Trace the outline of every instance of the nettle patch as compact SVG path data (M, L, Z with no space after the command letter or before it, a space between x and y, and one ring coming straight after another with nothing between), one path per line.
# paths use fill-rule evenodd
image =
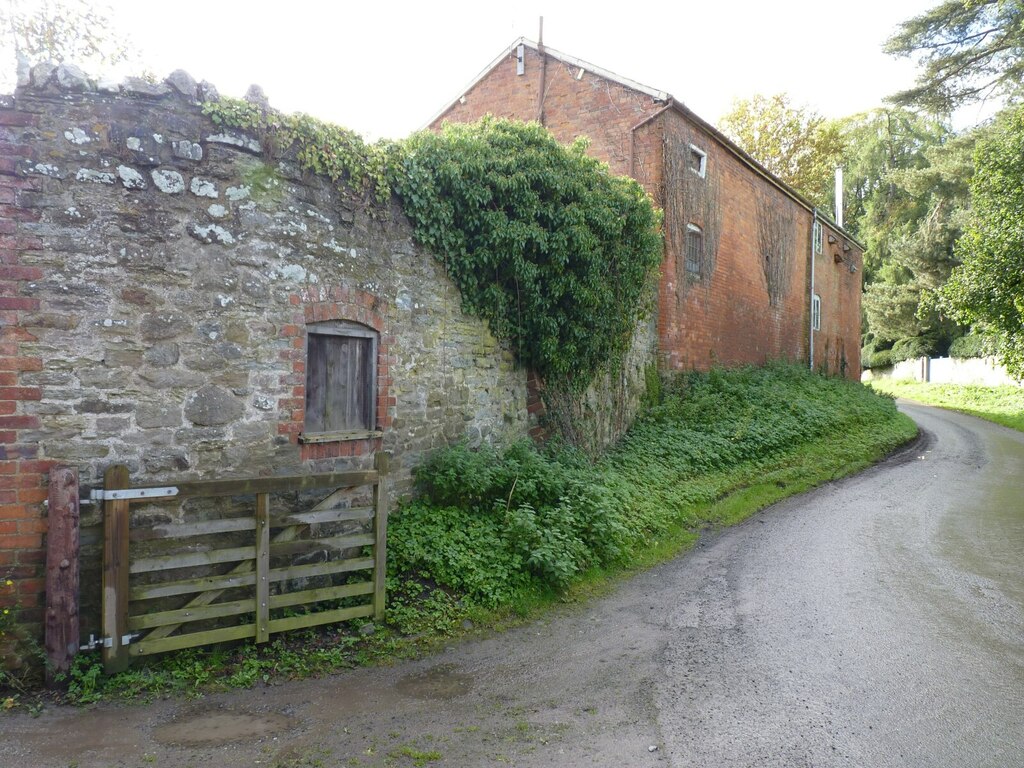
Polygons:
M509 343L521 363L537 371L550 387L567 392L582 392L601 370L620 362L639 321L650 309L654 295L652 282L663 254L659 215L639 183L612 174L606 165L587 156L584 140L563 147L541 125L486 118L472 124L447 125L439 132L422 131L402 142L366 143L355 133L303 115L285 115L249 102L225 99L202 107L215 123L242 129L258 136L268 154L293 157L304 170L320 174L383 205L395 192L414 227L415 240L436 255L460 290L465 311L487 320L495 336Z

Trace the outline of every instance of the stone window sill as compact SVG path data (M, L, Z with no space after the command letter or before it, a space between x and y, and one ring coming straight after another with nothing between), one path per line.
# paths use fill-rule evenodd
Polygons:
M352 431L327 432L315 433L301 433L298 438L300 444L312 444L332 442L337 442L378 438L383 436L383 432L376 430L356 430Z

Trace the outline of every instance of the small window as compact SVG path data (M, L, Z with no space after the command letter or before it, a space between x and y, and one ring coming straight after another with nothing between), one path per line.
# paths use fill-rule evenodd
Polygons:
M818 331L820 330L821 316L821 300L819 295L815 294L812 296L811 313L811 320L812 330Z
M694 144L690 144L688 162L690 170L705 179L707 167L707 154Z
M703 253L704 247L702 230L694 224L687 225L686 244L686 252L685 256L686 270L688 274L699 276L701 272L703 261Z
M376 366L378 334L372 329L353 322L330 321L308 324L307 329L307 342L305 416L303 440L307 442L319 442L372 432L376 429Z
M823 246L823 229L821 223L815 220L813 227L813 248L814 254L821 254Z

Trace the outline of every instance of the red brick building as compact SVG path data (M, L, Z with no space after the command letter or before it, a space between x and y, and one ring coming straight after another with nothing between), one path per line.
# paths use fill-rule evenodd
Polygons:
M446 121L471 121L486 115L541 122L563 143L588 136L591 154L608 163L613 172L635 177L664 211L665 250L658 306L658 335L660 364L670 369L706 369L714 365L760 364L773 359L809 361L815 369L856 379L860 376L860 312L862 247L845 231L674 97L522 38L490 64L462 93L430 122L434 128Z

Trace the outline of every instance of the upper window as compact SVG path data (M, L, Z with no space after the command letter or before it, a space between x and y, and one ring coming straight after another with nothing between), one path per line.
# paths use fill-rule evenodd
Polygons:
M814 294L812 297L811 310L811 323L812 329L816 331L820 330L821 318L821 300L819 294Z
M329 321L307 325L307 344L305 418L303 438L304 442L319 442L372 432L376 429L376 370L378 335L374 330L354 322L340 321Z
M703 253L704 247L702 230L694 224L687 225L686 242L686 251L685 255L686 271L690 274L699 276L701 272L703 261Z
M815 254L821 254L823 246L823 229L821 223L815 219L813 227L813 250Z
M707 163L707 154L694 144L690 144L689 148L688 165L691 171L692 171L702 178L706 177Z

